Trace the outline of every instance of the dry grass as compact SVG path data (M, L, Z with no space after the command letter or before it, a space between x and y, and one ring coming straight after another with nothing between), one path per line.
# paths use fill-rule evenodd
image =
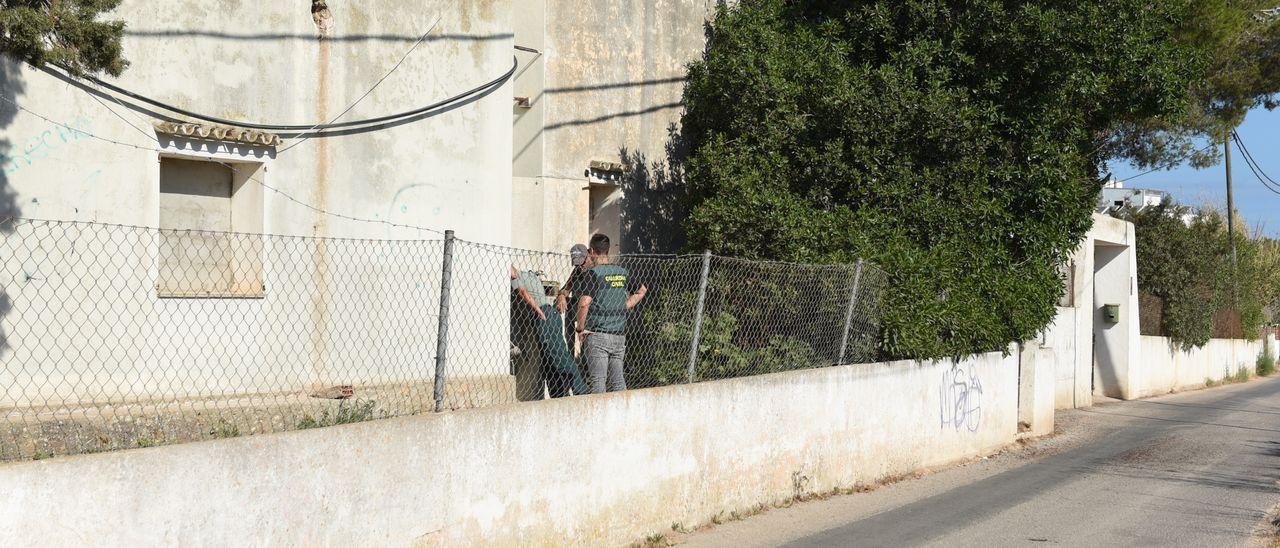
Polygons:
M743 510L723 511L713 516L708 522L691 529L678 522L671 525L671 532L658 532L632 544L635 548L656 548L677 545L683 536L694 533L708 530L716 526L746 519L769 511L776 508L788 508L798 503L826 500L837 496L871 492L883 487L906 480L922 477L928 472L919 471L885 477L873 483L858 483L848 487L839 487L824 491L801 493L775 502L771 504L761 503Z

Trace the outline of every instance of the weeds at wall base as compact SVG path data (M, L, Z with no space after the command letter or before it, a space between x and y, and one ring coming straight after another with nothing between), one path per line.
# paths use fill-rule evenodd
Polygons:
M715 526L742 520L764 513L772 509L788 508L799 502L822 501L837 496L871 492L879 488L906 480L921 477L925 474L920 471L888 476L874 483L857 483L850 487L837 487L826 491L797 494L775 502L771 504L761 503L741 511L719 512L703 525L690 529L680 522L673 522L670 531L678 536L707 530ZM643 548L657 548L673 546L679 543L668 532L659 532L651 535L640 541L633 543L632 547ZM802 483L807 483L808 478L797 474L793 478L793 484L797 478L802 478Z
M210 433L214 439L224 439L238 437L241 435L239 427L229 422L224 419L220 419L218 423Z
M1247 368L1243 368L1238 369L1235 375L1230 379L1234 383L1242 383L1246 382L1250 380L1250 374Z
M296 424L296 429L301 430L369 421L377 418L376 407L377 402L373 400L357 400L349 404L343 402L331 413L329 409L324 409L318 418L307 414Z
M1230 376L1224 377L1221 381L1206 377L1203 387L1208 388L1248 382L1251 378L1250 372L1247 367L1242 367L1237 370L1235 374Z
M1253 538L1254 542L1249 545L1254 546L1273 548L1280 548L1280 506L1276 506L1271 508L1261 522L1256 525L1253 532Z
M0 462L33 460L202 441L234 438L259 434L295 431L299 422L310 420L305 424L342 424L395 416L419 415L422 407L400 405L384 406L381 398L361 397L337 401L308 398L276 406L236 406L217 403L214 410L194 410L186 408L174 411L139 404L117 407L90 407L70 409L61 416L43 418L31 424L12 420L0 422ZM397 389L370 389L375 394L389 394Z
M666 535L662 533L656 533L646 538L644 542L636 543L632 546L637 546L645 548L660 548L672 546L672 542L668 539Z
M1256 361L1256 374L1261 377L1268 377L1274 374L1276 363L1275 359L1271 354L1270 349L1265 346L1262 354L1259 355Z

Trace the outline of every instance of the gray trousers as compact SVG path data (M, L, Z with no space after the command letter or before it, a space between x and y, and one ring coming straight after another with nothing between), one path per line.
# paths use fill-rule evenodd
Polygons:
M584 356L588 371L592 393L599 393L627 390L624 372L625 342L625 336L605 333L591 333L585 336L584 351Z

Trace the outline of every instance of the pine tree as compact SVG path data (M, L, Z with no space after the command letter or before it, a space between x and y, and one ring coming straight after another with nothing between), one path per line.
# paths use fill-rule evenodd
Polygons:
M0 50L11 57L37 66L51 64L63 67L76 74L104 72L116 77L129 65L122 52L121 40L125 24L118 20L99 20L103 14L114 9L120 4L120 0L0 0Z
M1270 109L1280 107L1280 4L1275 0L1198 0L1190 3L1191 9L1185 12L1176 40L1200 53L1200 74L1187 89L1186 108L1181 112L1167 116L1133 120L1115 126L1100 149L1110 158L1130 161L1142 168L1168 165L1187 160L1195 167L1207 167L1221 161L1221 147L1204 147L1203 139L1220 146L1230 130L1240 126L1249 110L1259 107Z

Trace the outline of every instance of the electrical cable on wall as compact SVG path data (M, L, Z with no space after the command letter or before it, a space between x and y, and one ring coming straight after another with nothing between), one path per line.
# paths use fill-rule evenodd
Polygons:
M359 218L347 215L331 212L314 206L298 199L287 193L267 184L253 175L242 172L235 165L216 159L211 158L207 161L218 164L254 183L312 211L328 216L359 222L372 223L378 223L394 227L405 228L410 228L443 235L442 231L414 225L395 223L378 219ZM109 106L104 103L96 97L92 97L114 115L136 130L149 140L154 140L157 145L163 146L158 137L145 131L131 123ZM126 112L133 113L135 117L140 117L113 96L109 96L124 108ZM150 149L161 153L162 149Z
M366 98L400 67L408 57L436 27L440 19L438 15L426 32L422 33L419 37L391 68L357 99L331 120L309 126L275 126L268 124L249 124L231 121L220 121L219 123L264 129L272 127L294 127L306 130L300 134L302 138L277 152L277 156L327 129L359 126L397 120L421 114L445 107L487 90L508 80L518 67L518 60L513 56L513 66L500 77L461 93L429 105L397 114L351 122L335 123L338 119L347 114ZM391 222L386 220L362 218L333 212L316 207L264 182L253 175L244 173L231 164L215 159L209 159L254 183L312 211L325 215L352 221L381 224L392 227L413 229L444 235L442 231L425 227ZM4 97L0 98L21 110L48 122L110 144L159 153L166 152L161 148L154 148L113 140L74 128L30 110ZM90 76L83 79L108 90L120 92L156 106L210 121L221 120L189 112L114 86ZM161 145L159 139L130 122L91 92L90 97L145 138ZM98 93L109 98L130 113L138 116L131 108L114 95L99 90Z
M278 152L277 155L287 151L305 142L312 137L320 133L319 127L327 124L331 125L351 111L378 88L382 83L396 71L427 36L435 29L439 22L441 16L437 15L435 19L425 32L412 44L392 67L367 90L353 102L336 116L324 124L317 124L298 136L297 140Z
M81 79L133 99L173 112L208 122L245 128L276 131L300 131L307 132L359 127L395 121L427 113L451 105L502 85L514 74L520 64L515 56L511 67L499 77L442 100L410 110L372 118L342 122L309 124L268 124L231 120L207 115L188 110L162 102L109 83L92 76L85 76ZM77 78L64 67L59 66L65 78Z
M386 220L362 218L329 211L300 200L287 193L237 169L234 165L215 159L208 160L225 167L268 190L288 200L317 213L351 221L385 225L390 227L412 229L443 235L444 231L426 227L391 222ZM157 153L171 152L166 150L119 141L97 135L53 119L27 108L0 94L0 100L9 104L20 110L47 122L96 140L119 146L131 148L138 150ZM114 113L114 110L106 107Z

